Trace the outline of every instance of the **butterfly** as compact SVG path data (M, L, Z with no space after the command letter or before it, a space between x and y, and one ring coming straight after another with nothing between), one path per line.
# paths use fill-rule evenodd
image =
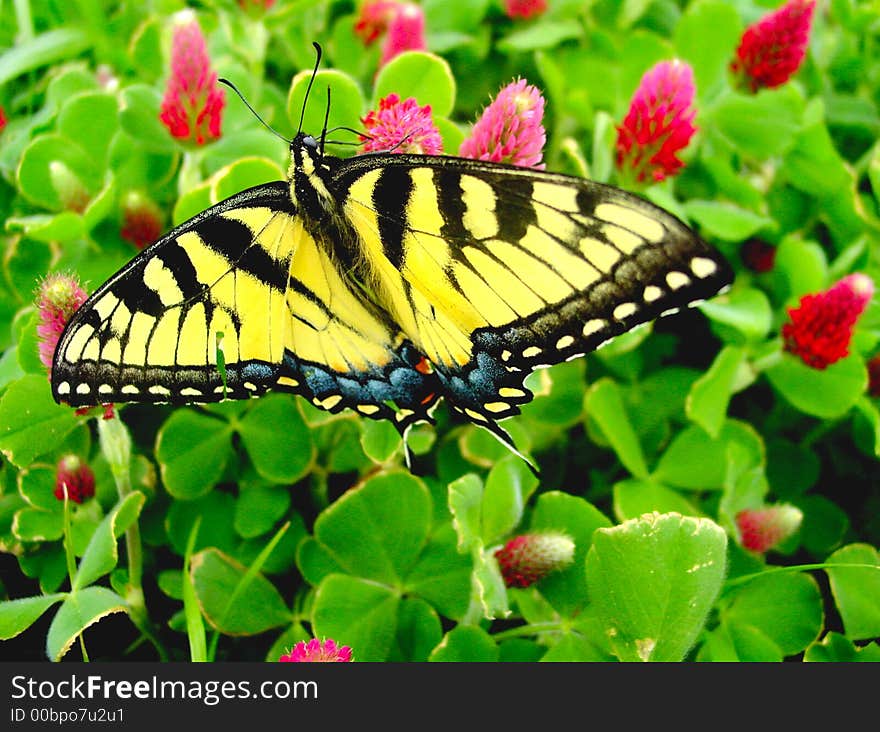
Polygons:
M215 205L169 231L99 287L69 321L56 349L50 382L54 400L76 406L129 402L187 404L256 397L269 390L293 392L329 413L349 409L368 418L391 421L404 437L411 424L430 421L439 399L516 450L499 421L515 415L534 397L523 381L533 369L576 358L640 324L714 295L733 280L728 262L675 216L629 192L578 177L457 157L372 152L344 159L326 153L324 141L299 131L290 142L289 179L252 187Z

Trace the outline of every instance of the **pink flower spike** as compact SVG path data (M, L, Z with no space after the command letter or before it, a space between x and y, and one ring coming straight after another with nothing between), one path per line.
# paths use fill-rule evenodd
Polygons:
M797 307L788 309L789 321L781 327L785 350L797 356L810 367L821 370L847 356L855 325L874 293L874 282L866 275L858 273L843 278L827 291L803 296Z
M661 61L644 74L632 98L629 110L622 124L617 128L616 163L619 170L638 182L659 181L676 174L684 165L676 154L688 145L696 130L693 122L696 114L694 107L695 86L691 67L685 61Z
M746 29L741 38L735 57L730 66L740 86L755 92L762 88L774 88L786 83L797 71L803 62L808 44L815 5L815 0L789 0L786 4L766 15Z
M748 509L741 511L736 515L735 520L740 536L740 542L743 547L750 551L762 554L774 548L783 541L793 535L800 527L803 517L801 510L785 503L761 509Z
M364 152L382 152L428 154L440 154L442 150L442 141L438 130L432 119L430 105L420 107L415 99L411 97L401 101L398 95L393 93L379 101L379 111L371 111L362 120L368 135L362 135L360 140L364 141Z
M564 534L555 532L518 535L510 540L494 554L507 587L528 587L552 572L567 567L573 560L575 545L571 538Z
M473 126L469 135L461 144L459 153L462 157L504 163L543 170L542 158L546 135L542 122L545 102L539 90L522 79L518 79L503 88L483 112L480 118Z
M174 138L198 145L202 145L221 136L221 113L225 103L224 91L217 86L217 74L212 69L204 37L192 11L184 10L178 13L172 42L171 73L161 105L160 118Z
M396 11L388 24L388 33L383 45L380 66L384 66L390 60L405 51L426 49L424 12L420 6L412 3L397 4Z
M519 18L526 19L539 16L547 10L547 4L546 0L504 0L504 7L506 15L511 18Z
M323 642L314 637L313 639L296 643L290 653L282 655L279 659L280 662L352 662L352 649L347 646L338 646L334 640L326 638Z
M57 343L68 321L73 314L86 300L87 296L75 278L69 275L53 274L46 277L40 285L37 298L37 305L39 313L39 323L37 327L40 360L50 372Z
M95 495L95 479L94 474L90 467L75 454L68 454L60 460L57 466L55 486L53 494L58 500L62 501L66 498L78 504L82 503Z
M398 12L399 3L392 0L372 0L363 4L358 18L354 27L354 32L366 46L370 46L387 31L389 24Z

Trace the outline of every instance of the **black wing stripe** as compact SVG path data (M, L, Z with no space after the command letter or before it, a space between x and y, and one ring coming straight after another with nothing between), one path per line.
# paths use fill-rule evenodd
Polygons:
M440 230L440 234L443 239L454 242L471 240L470 234L463 225L466 209L463 199L463 192L461 186L461 173L445 168L436 168L433 172L433 181L437 191L437 201L443 224Z
M199 281L196 270L190 258L176 239L168 242L162 249L157 251L156 256L173 275L177 285L183 296L184 302L195 299L204 293L206 286Z
M389 168L382 171L376 182L372 197L373 206L376 212L380 238L385 255L393 265L399 269L403 265L404 255L403 241L406 231L406 210L413 188L413 181L408 171L403 168Z
M259 245L254 244L254 234L248 226L234 219L223 217L212 217L199 222L193 229L207 246L230 261L235 267L253 276L275 290L283 291L287 283L287 272Z

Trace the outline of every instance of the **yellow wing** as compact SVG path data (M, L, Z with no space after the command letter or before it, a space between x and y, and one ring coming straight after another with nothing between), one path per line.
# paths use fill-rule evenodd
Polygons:
M299 393L320 407L334 412L350 406L368 417L392 419L401 431L412 422L425 418L437 398L436 376L418 370L423 360L387 315L351 290L353 283L342 277L327 241L320 244L303 228L302 219L292 202L287 182L258 187L232 197L178 227L142 253L106 283L74 314L57 347L52 372L52 388L55 399L77 406L111 402L208 402L254 396L273 388Z
M52 371L52 390L56 399L76 406L107 402L143 401L156 402L207 402L262 393L272 381L281 364L290 329L285 300L289 264L293 251L292 226L294 221L287 185L279 183L253 188L211 208L178 227L143 252L98 289L70 320L56 350ZM225 363L225 371L218 368L218 352Z
M532 398L522 382L526 372L538 366L554 364L591 351L610 338L658 316L714 295L733 278L725 260L675 217L644 200L619 189L568 176L458 158L388 155L355 157L342 165L335 175L344 213L359 234L366 274L381 303L435 367L445 398L474 421L493 428L494 420L518 413L518 406Z

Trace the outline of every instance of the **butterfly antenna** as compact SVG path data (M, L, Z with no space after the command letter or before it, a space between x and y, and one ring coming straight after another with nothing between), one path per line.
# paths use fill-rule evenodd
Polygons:
M289 145L292 141L288 139L268 124L256 111L236 86L230 81L224 78L219 78L218 81L233 90L254 116L271 132L278 137L283 140Z
M303 101L300 120L297 134L301 133L307 103L315 77L319 67L322 55L322 48L318 43L313 41L313 45L316 52L316 59L315 64Z
M364 131L360 131L350 127L344 126L337 126L326 131L329 135L337 131L347 131L357 135L371 139L369 135Z
M324 151L325 143L327 132L327 127L329 119L331 90L328 84L327 91L327 102L324 123L322 127L322 131L320 145L321 154L323 155Z

